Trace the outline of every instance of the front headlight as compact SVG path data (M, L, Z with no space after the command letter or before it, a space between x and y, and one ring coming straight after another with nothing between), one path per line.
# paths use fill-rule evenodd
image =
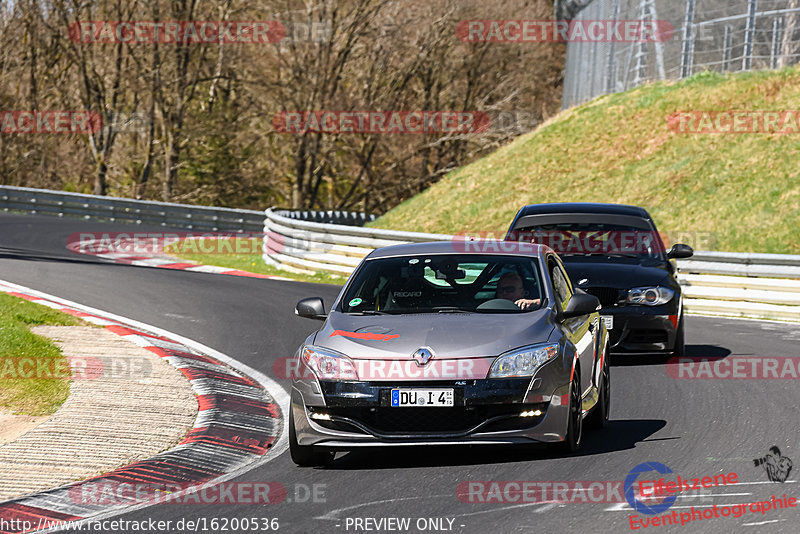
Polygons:
M528 377L533 375L541 366L557 357L558 353L558 345L552 344L550 345L535 345L519 348L501 355L494 361L488 374L488 378Z
M656 306L664 304L668 302L674 297L674 290L664 287L657 286L655 287L641 287L628 290L627 303L632 304L638 304L652 306Z
M347 356L332 350L314 346L304 346L301 352L301 358L320 380L358 380L357 372L354 364Z

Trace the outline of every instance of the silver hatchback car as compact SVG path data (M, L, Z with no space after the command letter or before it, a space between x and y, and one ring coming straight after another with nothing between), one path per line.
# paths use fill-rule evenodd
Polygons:
M611 385L608 357L608 335L598 313L599 299L574 288L558 255L546 246L498 241L453 241L392 246L373 251L358 265L327 314L321 298L306 298L297 303L295 314L324 321L322 327L307 338L294 355L301 373L292 381L289 433L291 458L300 466L324 465L333 458L335 451L364 446L466 444L559 443L567 452L579 449L585 419L597 427L608 424Z

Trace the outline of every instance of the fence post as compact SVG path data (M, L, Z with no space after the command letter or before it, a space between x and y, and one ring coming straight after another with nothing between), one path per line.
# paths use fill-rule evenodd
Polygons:
M681 78L685 78L691 76L693 64L694 36L694 32L695 0L686 0L686 8L683 32L682 50L681 59Z
M592 98L602 93L602 87L598 87L599 85L597 78L599 78L598 74L598 64L600 44L598 43L586 43L590 48L590 60L592 67L587 71L588 77L587 84L590 89Z
M779 51L783 30L783 17L778 16L773 21L772 42L770 60L770 69L776 69L779 57Z
M656 66L658 73L658 77L662 80L666 79L666 74L663 55L663 43L661 40L661 34L659 33L654 43L654 49L656 62ZM654 25L657 24L658 18L655 0L651 0L649 4L650 18Z
M647 62L646 57L647 51L645 42L640 42L637 46L636 65L635 70L634 87L637 87L642 84L646 76L646 72Z
M605 90L606 94L610 94L616 90L616 41L612 39L610 40L608 57ZM612 19L615 23L619 18L619 14L620 0L614 0Z
M742 71L751 71L752 65L753 43L754 37L756 13L756 8L757 0L748 0L748 13L747 24L745 32L745 40L743 54Z
M723 50L723 61L722 66L724 72L730 70L730 64L732 45L732 28L730 25L726 25L724 29Z
M640 39L637 45L636 60L634 83L634 87L636 87L643 83L643 81L646 77L647 57L647 47L644 40ZM639 20L644 22L648 17L650 0L640 0L639 11Z

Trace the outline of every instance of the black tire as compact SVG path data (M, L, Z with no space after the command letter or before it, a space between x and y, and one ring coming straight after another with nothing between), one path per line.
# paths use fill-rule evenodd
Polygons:
M312 446L303 446L298 444L293 414L290 411L289 418L289 448L292 461L297 465L303 467L315 467L328 465L333 460L335 453Z
M679 358L685 356L685 344L684 323L683 314L681 313L679 320L678 327L676 333L675 343L673 349L673 357L677 357Z
M597 404L585 421L588 426L594 428L604 428L609 424L611 390L610 369L609 361L608 346L606 346L606 350L603 365L600 376L600 382L599 399Z
M562 451L569 453L577 452L581 446L583 425L582 410L582 403L580 387L580 369L576 367L570 387L568 414L568 424L567 433L564 440L561 444Z

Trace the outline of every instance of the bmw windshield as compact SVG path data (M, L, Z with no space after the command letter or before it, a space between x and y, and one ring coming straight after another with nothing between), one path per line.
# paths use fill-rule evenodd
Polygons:
M511 231L507 240L538 243L549 246L562 257L571 261L583 257L590 258L605 257L617 259L626 258L643 263L661 263L666 261L663 244L658 233L650 229L610 223L597 222L589 223L564 222L525 227Z
M342 299L340 309L344 313L363 314L476 313L520 313L539 309L545 299L537 258L454 254L450 255L426 255L368 260L356 274Z

